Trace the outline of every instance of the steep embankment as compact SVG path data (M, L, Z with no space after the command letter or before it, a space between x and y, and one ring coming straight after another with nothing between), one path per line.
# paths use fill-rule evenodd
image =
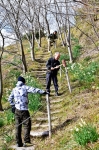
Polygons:
M71 82L72 92L72 93L69 92L66 79L65 74L66 73L62 72L62 76L61 78L59 73L58 75L59 85L59 91L60 95L58 97L54 96L54 88L52 83L51 90L51 96L49 97L50 103L51 115L52 135L51 139L47 136L48 137L41 137L41 135L44 131L48 131L48 122L47 109L47 105L45 96L43 97L44 105L45 105L44 109L40 110L33 116L32 121L32 125L31 138L36 150L51 150L49 149L58 150L63 149L67 150L69 149L76 150L85 149L81 147L74 142L72 131L75 127L75 126L81 122L82 118L85 122L94 123L98 131L98 104L99 106L98 97L98 95L99 97L98 90L89 91L91 90L84 90L84 91L79 88L79 83L75 82ZM43 86L45 90L45 80L46 70L45 66L46 60L50 57L50 53L47 52L47 50L42 50L41 48L41 52L36 55L36 59L38 64L37 70L36 68L31 70L35 77L39 79L39 81ZM98 141L97 143L91 144L89 146L97 147L99 146Z
M78 82L73 82L70 80L71 81L72 93L69 92L66 79L65 74L66 73L62 72L62 76L61 78L59 73L58 77L59 83L59 90L60 96L56 97L54 95L54 88L52 84L51 89L52 89L51 93L52 93L50 97L49 96L50 101L51 113L52 133L52 137L50 139L48 136L44 138L32 138L35 146L36 150L41 150L39 149L46 150L51 150L49 149L58 150L63 149L67 150L70 149L75 150L84 149L75 143L73 136L72 130L74 129L76 125L80 123L82 118L85 122L93 123L96 126L98 131L98 124L97 120L98 116L98 104L99 106L98 97L99 95L98 90L91 90L93 91L87 90L81 90L81 89ZM32 121L33 124L32 129L33 132L45 131L48 130L47 112L44 109L37 114L35 119L33 119L38 121ZM40 70L41 70L40 74L37 73L36 75L44 86L45 89L45 74L41 75L42 71L45 71L45 65L44 61L41 66L41 62L37 64L40 65ZM45 51L44 49L41 56L41 60L43 60L46 62L49 56L49 54L46 49ZM89 147L94 146L92 147L97 147L99 146L98 142L91 145L90 143ZM45 101L45 96L44 99Z
M81 121L82 118L85 122L93 123L96 127L98 132L99 132L98 126L98 118L99 120L98 109L99 102L98 98L99 96L98 89L88 90L84 89L86 90L81 89L81 86L78 81L73 81L73 83L70 77L70 82L72 90L72 93L69 92L65 74L63 70L62 69L62 74L61 78L59 73L58 75L59 87L59 94L60 94L57 98L54 94L54 88L52 83L51 90L51 96L49 97L50 103L51 114L52 134L51 138L48 137L50 136L41 136L41 135L44 131L48 131L48 119L47 108L46 97L42 95L42 100L44 104L43 108L41 109L31 117L32 121L31 141L32 141L36 150L51 150L49 149L56 150L70 150L68 149L77 150L86 150L86 148L83 148L78 145L75 142L73 138L73 130L77 124L78 125ZM46 86L46 78L45 80L46 73L46 69L45 65L47 61L51 54L46 50L48 49L39 49L35 56L36 60L35 62L29 61L28 57L26 57L28 60L28 69L30 72L38 81L42 86L44 90ZM90 142L89 147L97 148L99 147L99 143L97 142L93 144L91 143ZM63 49L61 47L57 47L59 52L63 53ZM53 50L53 55L57 49ZM40 134L40 137L36 136Z

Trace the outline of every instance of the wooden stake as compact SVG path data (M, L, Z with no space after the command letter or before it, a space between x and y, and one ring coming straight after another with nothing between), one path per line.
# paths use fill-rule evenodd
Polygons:
M49 136L51 139L51 119L50 106L49 95L47 93L46 95L47 107L48 119L49 132Z
M62 70L60 65L60 77L62 76L62 72L61 74Z
M69 79L68 74L67 68L65 66L65 71L67 80L68 86L70 93L72 92Z

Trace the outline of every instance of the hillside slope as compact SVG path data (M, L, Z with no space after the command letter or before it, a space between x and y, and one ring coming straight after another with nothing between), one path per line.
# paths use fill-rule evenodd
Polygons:
M58 74L59 88L59 96L55 98L53 85L52 83L51 90L51 96L49 97L50 101L51 114L52 130L52 135L50 139L48 135L46 136L41 136L39 137L34 135L38 135L36 134L46 131L48 131L47 108L46 97L44 96L43 95L42 100L44 103L44 108L40 110L32 116L32 125L31 138L33 145L34 143L35 150L51 150L49 149L56 150L84 150L88 149L97 150L99 149L99 141L98 141L94 143L89 143L87 149L86 147L82 147L76 143L73 137L73 131L78 124L83 120L87 123L93 124L96 128L98 133L99 133L99 120L98 122L99 116L98 111L99 99L99 95L98 88L88 88L90 89L84 88L83 90L83 87L77 80L73 81L71 75L69 71L68 72L70 78L70 82L72 90L72 93L70 93L68 87L66 78L64 70L62 70L62 75L60 78L60 73ZM47 48L44 47L37 50L35 55L36 61L34 62L31 61L30 55L27 51L26 53L26 57L27 61L28 69L32 76L36 78L42 86L44 90L46 86L46 78L45 80L46 73L46 69L45 65L47 60L51 55L52 54L48 52ZM64 48L59 45L58 45L57 49L51 48L52 49L52 53L53 55L55 51L59 51L62 54L67 52L66 48ZM4 79L8 78L7 73L8 71L10 72L12 68L10 64L9 69L9 70L4 70L5 72ZM13 62L15 57L19 66L20 66L17 55L13 57L11 56ZM11 131L14 127L13 125L8 127ZM99 59L97 54L96 56L95 54L95 59ZM10 143L10 146L16 143L14 139L14 143ZM81 55L77 61L80 62L80 58L82 57ZM7 84L7 88L8 88L12 85ZM5 56L6 59L9 59L10 57ZM6 108L6 104L2 103L4 104L4 108ZM97 82L99 82L98 76L97 78ZM86 54L85 57L83 54L83 58L86 58ZM9 78L8 83L10 83L10 79ZM17 68L16 71L18 72ZM13 132L15 132L14 129ZM95 84L94 82L93 85Z
M98 133L99 132L98 125L98 117L99 117L98 113L98 109L99 101L98 99L99 95L98 90L81 90L78 83L76 82L72 82L71 80L72 93L69 92L66 79L65 74L66 73L62 72L62 77L58 76L59 80L59 84L60 90L59 88L60 95L59 97L55 97L54 94L54 89L52 84L52 94L50 98L51 108L51 118L53 118L52 121L52 138L47 137L43 138L33 138L33 143L35 144L36 150L41 150L39 149L45 150L49 150L51 149L56 150L60 149L65 150L63 149L68 150L70 149L75 150L85 149L87 148L83 148L76 144L73 138L72 130L74 129L76 125L78 125L81 121L81 119L85 121L87 123L91 123L95 125L97 129ZM94 148L92 149L99 148L99 143L97 142L93 144L89 144L89 148ZM46 60L45 58L47 58L46 53L44 50L43 59ZM46 120L42 120L41 127L43 123ZM40 79L41 83L42 81L42 76ZM42 64L42 71L44 67ZM34 127L33 130L35 130ZM37 128L36 131L38 131ZM45 79L43 82L44 83ZM37 115L36 118L37 120ZM54 121L54 126L53 124ZM40 125L39 128L40 130Z
M74 141L73 136L73 131L77 124L78 125L83 120L87 123L91 123L95 125L97 129L98 133L99 132L98 125L99 127L98 120L99 116L98 113L98 109L99 101L98 99L99 95L98 90L92 89L94 90L86 90L88 89L82 90L81 88L77 82L72 82L70 78L70 80L72 89L72 93L69 92L65 74L66 73L62 72L62 76L61 78L59 73L58 75L59 85L59 91L60 95L57 97L54 96L54 88L52 83L51 90L51 96L49 97L50 101L51 112L52 132L52 136L50 139L49 136L38 136L39 134L45 132L43 131L48 131L47 109L46 98L47 97L43 97L42 101L43 100L45 104L45 109L39 111L33 116L32 121L32 125L31 138L33 145L34 143L35 150L51 150L49 149L56 150L86 150L87 148L82 147L80 146ZM50 57L50 53L47 52L47 49L42 50L41 48L38 53L36 55L37 64L37 68L33 68L31 69L31 73L35 76L45 89L45 78L46 70L45 66L46 60ZM99 142L95 142L97 143L91 143L88 145L88 149L93 148L92 149L94 150L99 148ZM53 50L53 54L55 50Z

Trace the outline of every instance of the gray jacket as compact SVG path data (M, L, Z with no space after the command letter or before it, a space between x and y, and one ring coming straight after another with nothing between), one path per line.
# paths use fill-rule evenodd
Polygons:
M14 87L8 99L8 101L9 101L11 106L15 105L15 108L19 110L28 110L28 101L29 103L28 98L28 93L37 93L41 94L45 93L45 91L38 88L30 87L31 86L26 86L23 82L19 81L18 81L15 88Z

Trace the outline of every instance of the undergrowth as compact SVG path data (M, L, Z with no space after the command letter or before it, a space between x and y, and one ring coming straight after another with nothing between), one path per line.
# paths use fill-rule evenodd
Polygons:
M94 86L95 84L95 89L99 86L98 83L98 79L99 73L98 75L99 70L98 68L99 64L98 61L91 62L90 56L83 60L78 62L78 59L81 54L82 47L81 46L78 41L80 40L76 39L72 39L73 43L74 43L73 54L74 62L73 64L69 64L69 59L68 52L66 48L59 47L56 49L52 49L52 51L53 55L55 51L58 51L62 53L60 60L65 59L66 61L66 66L68 70L68 74L70 79L70 83L73 91L73 95L72 93L70 94L68 90L68 87L67 82L63 81L61 83L64 89L66 88L65 92L61 94L61 98L63 98L64 104L63 106L64 114L63 116L65 121L68 117L69 119L73 117L78 116L78 120L80 118L81 113L78 111L82 109L88 113L84 114L84 111L82 115L82 116L86 118L90 118L92 114L89 114L89 109L93 109L88 104L88 108L87 106L83 104L83 101L80 96L79 99L77 96L81 94L82 97L83 93L83 92L79 90L80 89L91 89L93 84ZM73 122L71 119L70 124L65 124L65 122L63 123L64 127L62 125L60 130L56 130L54 134L53 132L52 139L48 140L48 138L40 139L41 140L35 139L34 140L37 144L37 150L41 149L44 150L51 150L49 149L58 150L81 150L85 149L77 145L75 141L72 136L72 132L69 130L73 129L74 125L76 124L76 120ZM10 126L13 122L14 124L14 117L8 104L7 99L13 87L15 86L17 78L21 73L21 69L12 69L6 76L6 80L8 77L9 81L4 81L5 89L3 97L3 103L5 107L7 102L7 106L5 111L3 115L1 115L0 122L0 124L1 134L4 126L8 125ZM34 112L44 105L39 94L29 94L29 108L30 112ZM25 75L21 74L25 77L26 80L26 84L30 86L42 88L38 83L38 82L33 76L33 71L32 73L30 72ZM5 141L9 143L13 138L13 136L8 134L9 135L5 135L5 140L2 142L6 142ZM96 147L95 144L95 142L93 147L91 150L99 150L98 149L97 143L96 141ZM96 130L96 128L92 128L94 127L88 125L88 129L89 128L93 130L90 131L97 131ZM6 144L2 144L2 150L6 150ZM80 132L81 137L79 138L82 138L85 134L83 129L81 134ZM32 62L31 65L28 69L29 70L34 67ZM39 53L39 52L38 48L35 48L35 51ZM63 67L62 69L62 73L66 73ZM27 48L27 55L29 51L30 52L27 45L26 50ZM86 95L84 98L84 102L86 102ZM44 47L46 47L46 43L43 43ZM97 138L96 138L96 140L89 141L93 142L97 140ZM95 132L93 132L96 133L96 137L99 135ZM18 61L20 64L20 61L16 60L18 64ZM87 127L86 125L84 129L86 129ZM78 84L80 88L78 89ZM37 64L37 62L35 63L33 64ZM11 64L10 67L11 69ZM78 92L75 91L80 91ZM79 108L78 110L76 109ZM87 131L86 134L87 136ZM88 143L89 139L87 142ZM95 147L96 149L93 148Z

